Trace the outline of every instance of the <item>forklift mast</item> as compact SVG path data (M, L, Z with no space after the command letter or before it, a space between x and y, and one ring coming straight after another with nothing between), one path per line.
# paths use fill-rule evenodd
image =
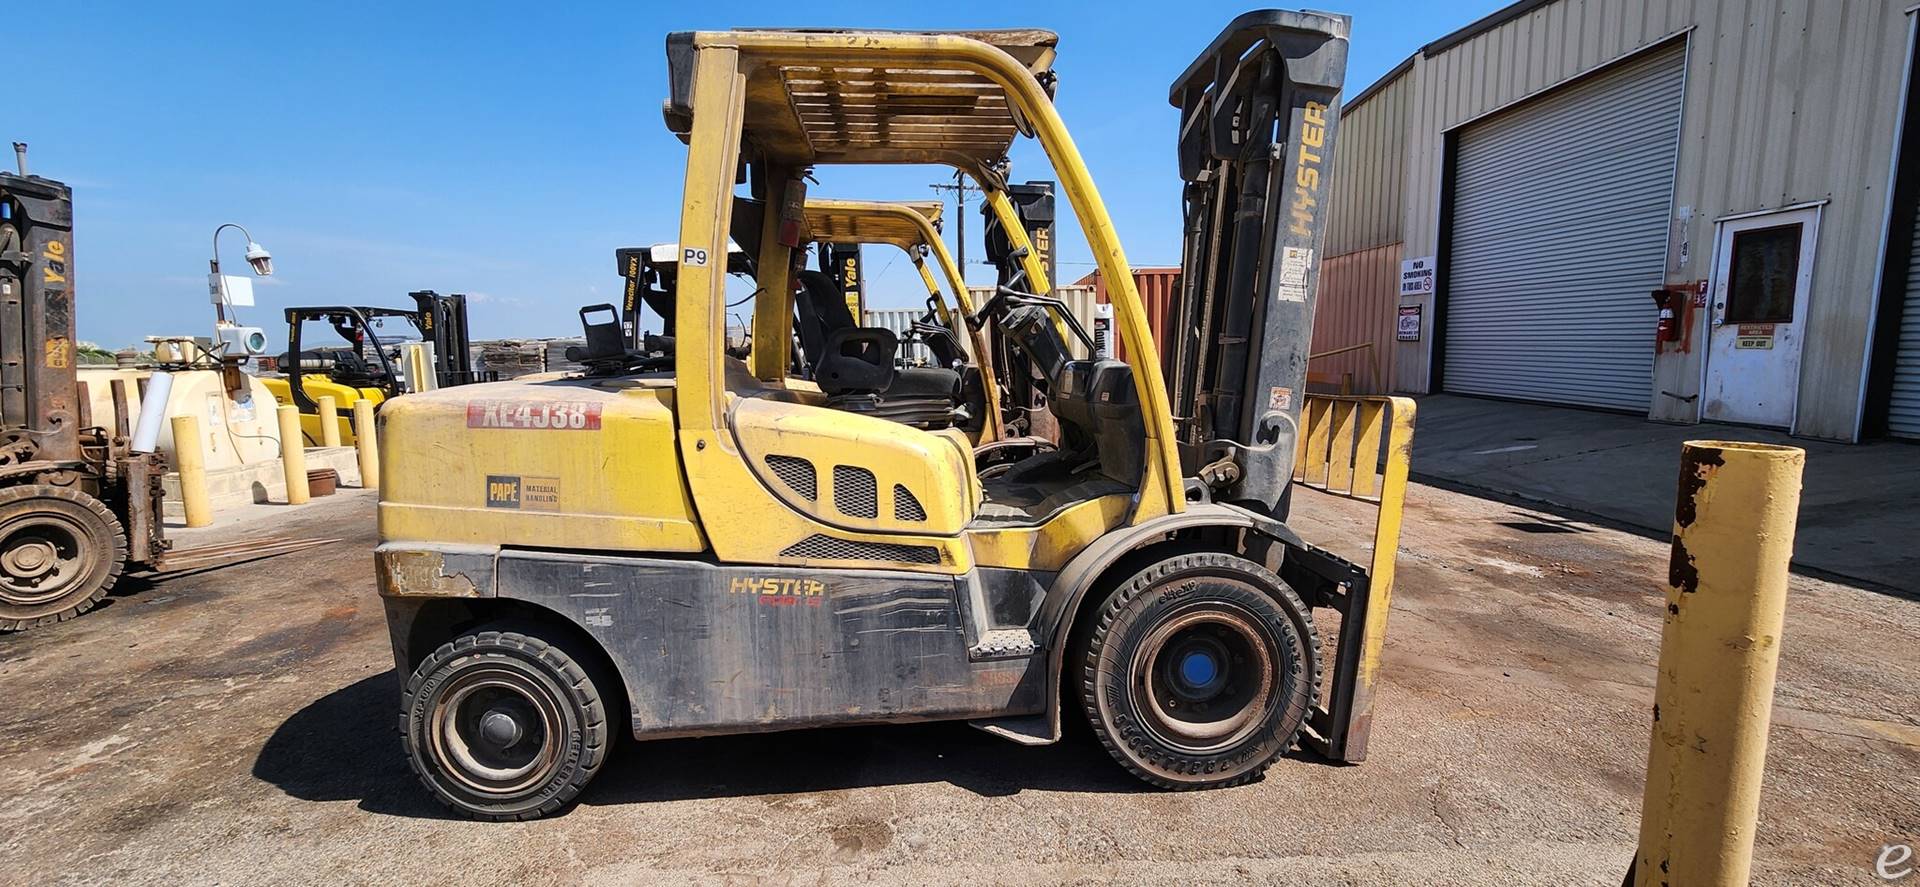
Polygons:
M994 374L1006 393L1001 402L1011 405L1016 416L1009 432L1058 442L1059 429L1048 407L1042 375L1016 351L1009 337L995 334L992 338ZM1054 182L1036 181L1005 186L1005 191L1034 249L1038 250L1050 284L1058 286L1053 253L1055 214ZM1033 284L1023 281L1022 255L1015 251L999 219L990 206L982 204L983 239L989 263L996 269L996 286L1012 286L1017 289L1030 289Z
M81 450L72 281L72 190L63 183L39 177L0 173L0 466L35 461L74 462L84 458Z
M1331 157L1346 59L1349 18L1336 15L1269 10L1240 15L1173 84L1169 100L1181 111L1177 159L1184 184L1184 234L1181 283L1167 317L1161 356L1185 475L1201 477L1217 500L1233 502L1284 520L1303 406Z
M439 387L448 387L478 382L473 367L467 309L467 296L463 294L440 295L433 290L409 292L417 307L414 323L424 340L432 344Z
M818 247L818 258L821 270L829 275L837 287L844 293L848 308L857 325L864 324L865 302L861 244L856 243L821 243Z
M1054 183L1049 181L1031 181L1026 183L1006 185L1005 191L1023 225L1034 248L1039 253L1050 283L1059 286L1053 235L1056 215ZM998 285L1007 285L1018 275L1020 264L999 221L990 206L983 204L981 210L984 220L984 240L989 260L999 271Z
M652 258L653 247L616 248L617 269L624 282L624 293L621 308L622 331L629 349L641 349L643 333L640 322L643 307L653 309L662 321L662 336L674 336L674 286L677 275L677 262L657 263Z

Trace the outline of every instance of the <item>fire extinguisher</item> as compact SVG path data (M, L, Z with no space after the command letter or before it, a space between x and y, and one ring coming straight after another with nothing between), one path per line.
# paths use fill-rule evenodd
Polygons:
M1681 337L1680 327L1676 309L1684 295L1663 289L1651 291L1651 295L1658 308L1658 321L1656 331L1656 340L1664 342L1671 341L1679 341Z

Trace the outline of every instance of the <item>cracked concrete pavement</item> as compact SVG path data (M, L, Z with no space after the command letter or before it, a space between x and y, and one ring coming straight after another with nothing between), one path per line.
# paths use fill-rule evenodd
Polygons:
M1131 780L1082 734L1051 748L1021 748L959 724L870 727L626 744L573 811L542 822L486 825L449 818L412 779L395 736L397 687L371 574L372 498L352 489L304 508L224 521L206 541L265 535L340 535L342 542L266 561L122 587L104 608L75 621L0 639L0 849L12 883L819 883L1618 884L1634 843L1660 622L1663 543L1535 510L1414 485L1369 761L1339 768L1297 752L1249 787L1201 793L1159 793ZM1791 592L1755 870L1755 884L1867 884L1881 842L1920 840L1920 662L1912 654L1920 617L1910 600L1798 576ZM1306 537L1353 556L1368 532L1369 508L1302 491L1294 522Z

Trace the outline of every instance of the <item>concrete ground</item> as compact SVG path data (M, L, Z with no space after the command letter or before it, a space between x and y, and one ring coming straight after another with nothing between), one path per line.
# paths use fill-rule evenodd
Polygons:
M1416 477L1506 494L1611 519L1663 536L1671 532L1681 443L1695 439L1726 439L1790 445L1807 450L1800 520L1796 536L1795 564L1841 577L1872 582L1897 591L1920 595L1920 496L1920 444L1882 439L1853 445L1799 439L1777 432L1727 425L1670 425L1621 414L1446 395L1419 398L1414 465Z
M0 881L11 883L627 883L862 882L902 883L1617 884L1634 846L1659 627L1664 544L1582 522L1418 485L1411 497L1370 761L1333 767L1298 753L1252 786L1172 795L1138 785L1083 736L1049 748L1021 748L958 724L856 728L626 745L574 810L542 822L486 825L448 818L407 772L395 731L397 687L371 576L372 501L357 490L298 509L260 507L194 539L335 534L344 541L271 560L149 582L129 581L96 613L0 641ZM1920 840L1920 609L1895 597L1798 576L1793 583L1758 839L1755 884L1866 884L1881 843ZM1295 522L1307 537L1355 555L1371 512L1356 504L1302 492Z

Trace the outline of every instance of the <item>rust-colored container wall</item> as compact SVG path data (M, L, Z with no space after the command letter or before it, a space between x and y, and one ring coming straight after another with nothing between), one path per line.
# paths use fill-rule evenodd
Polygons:
M1164 342L1169 310L1173 303L1179 286L1180 272L1179 267L1141 267L1133 269L1133 276L1158 350ZM1109 299L1101 273L1096 271L1075 282L1075 286L1093 286L1097 303L1108 303ZM1125 345L1116 341L1116 356L1125 360Z
M1384 394L1391 388L1401 243L1392 243L1326 259L1321 267L1311 349L1314 356L1342 350L1340 354L1309 360L1310 389L1338 392L1344 384L1351 393Z

